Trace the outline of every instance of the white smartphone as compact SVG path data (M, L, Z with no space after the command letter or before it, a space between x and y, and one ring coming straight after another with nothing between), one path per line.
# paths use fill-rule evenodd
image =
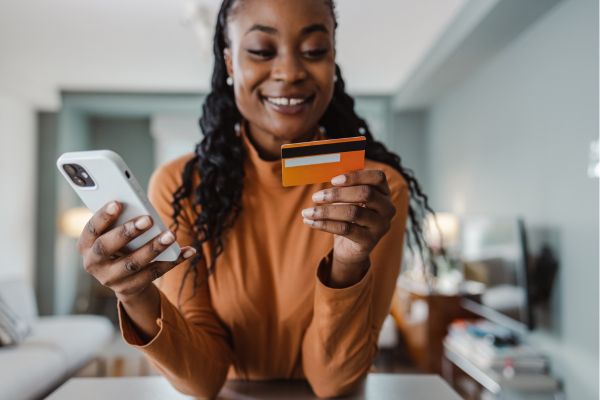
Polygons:
M131 219L145 215L150 215L154 223L150 229L130 242L124 249L131 251L136 250L167 229L148 199L145 193L124 161L117 153L109 150L89 151L64 153L57 161L57 166L59 170L84 203L94 213L112 200L122 203L123 210L114 226L120 225ZM179 245L175 242L153 260L156 261L173 261L178 258L180 251Z

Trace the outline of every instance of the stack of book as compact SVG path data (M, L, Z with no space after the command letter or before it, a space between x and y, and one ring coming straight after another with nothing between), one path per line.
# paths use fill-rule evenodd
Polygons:
M486 321L471 322L457 321L450 326L448 335L445 339L445 345L448 350L457 354L467 360L479 369L486 371L488 375L502 386L522 390L549 390L556 389L558 382L549 375L549 360L543 355L530 346L519 342L508 330Z

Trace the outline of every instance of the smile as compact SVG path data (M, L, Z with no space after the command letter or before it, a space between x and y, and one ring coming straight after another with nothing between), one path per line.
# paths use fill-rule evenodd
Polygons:
M285 114L296 114L302 112L310 102L314 99L314 95L306 97L279 97L263 96L263 100L269 105L276 111Z
M284 106L294 106L299 105L304 103L309 99L307 98L303 99L301 98L297 98L275 97L267 97L266 100L271 103L275 105Z

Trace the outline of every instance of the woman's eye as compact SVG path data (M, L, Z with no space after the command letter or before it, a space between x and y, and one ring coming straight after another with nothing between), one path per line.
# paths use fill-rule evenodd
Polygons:
M313 50L309 50L302 53L308 58L313 59L317 59L325 55L328 51L328 49L317 49Z
M275 54L275 52L270 50L252 49L250 49L246 50L252 55L259 58L263 59L267 59L273 57Z

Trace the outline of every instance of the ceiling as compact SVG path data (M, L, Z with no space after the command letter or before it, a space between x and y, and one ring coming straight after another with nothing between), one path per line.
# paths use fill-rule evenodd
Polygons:
M219 0L59 0L47 1L1 0L0 5L0 87L24 97L39 108L54 109L59 107L58 94L60 90L145 91L161 92L166 91L200 92L207 90L212 63L193 27L184 23L185 11L191 1L202 1L215 7ZM337 55L350 91L363 94L391 94L397 90L468 0L339 0L337 6L340 26L337 36Z

